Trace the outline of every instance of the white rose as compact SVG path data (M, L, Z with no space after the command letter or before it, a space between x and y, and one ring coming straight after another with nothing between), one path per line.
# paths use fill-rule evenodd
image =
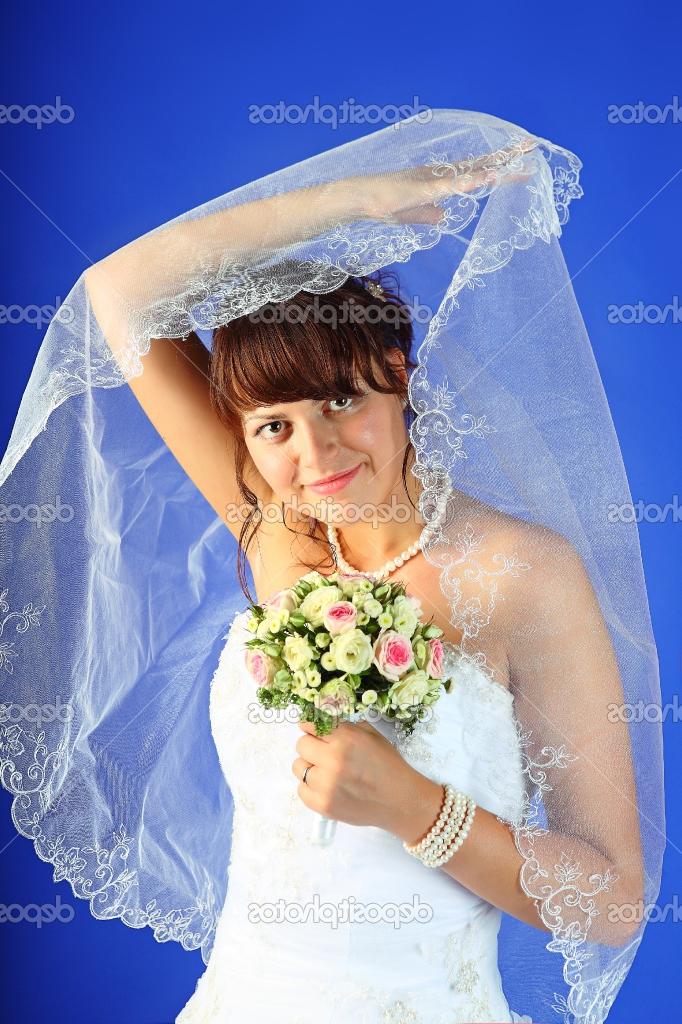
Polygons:
M353 629L336 637L333 643L333 652L337 667L342 672L357 674L363 672L371 666L373 658L373 648L370 638L359 629Z
M306 669L310 664L313 659L313 651L307 640L303 637L297 636L287 636L285 640L283 649L282 656L286 663L292 671Z
M419 669L408 673L400 680L392 685L389 692L392 707L410 706L422 703L430 688L429 678L424 671Z
M299 607L299 611L303 614L313 627L319 627L323 625L324 615L328 607L341 599L342 595L340 588L333 586L324 586L312 591L304 598Z

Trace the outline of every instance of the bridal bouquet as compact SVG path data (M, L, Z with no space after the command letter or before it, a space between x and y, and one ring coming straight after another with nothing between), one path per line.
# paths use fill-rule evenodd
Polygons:
M338 572L326 577L313 570L263 605L252 605L246 628L255 636L246 642L246 666L258 686L257 698L267 708L282 708L294 704L301 708L301 720L314 722L316 735L327 735L339 719L371 718L372 713L400 721L408 736L442 693L443 660L442 629L431 623L422 623L420 600L405 594L405 585L395 582L378 583L361 574L350 575Z

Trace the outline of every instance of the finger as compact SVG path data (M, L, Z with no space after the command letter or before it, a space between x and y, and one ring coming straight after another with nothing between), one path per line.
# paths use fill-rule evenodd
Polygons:
M296 751L310 763L319 763L324 757L328 750L327 744L322 743L321 739L313 736L301 736L296 742L295 747Z
M312 763L301 757L297 757L292 763L292 772L299 782L302 782L304 772ZM310 780L313 765L308 772L306 779L306 785Z

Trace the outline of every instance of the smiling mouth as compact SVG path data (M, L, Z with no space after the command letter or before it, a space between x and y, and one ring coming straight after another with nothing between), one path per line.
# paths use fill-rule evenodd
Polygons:
M359 467L357 465L347 470L329 477L308 483L308 486L319 486L332 483L349 475Z

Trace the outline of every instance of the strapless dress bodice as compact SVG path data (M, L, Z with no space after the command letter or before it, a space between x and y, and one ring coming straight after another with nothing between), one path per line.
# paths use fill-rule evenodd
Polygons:
M332 845L314 846L310 837L314 814L298 797L298 780L291 771L300 735L296 709L264 709L256 698L256 686L244 662L248 610L235 616L211 684L209 713L219 761L235 802L227 893L208 966L175 1024L239 1024L244 1020L296 1024L455 1024L459 1021L507 1022L524 1019L510 1010L503 993L497 963L497 938L501 912L439 869L428 868L404 850L400 839L380 828L338 822ZM435 781L448 782L472 796L478 805L509 821L519 822L525 798L519 731L513 709L513 693L491 678L476 659L446 642L444 668L453 685L432 707L432 714L408 736L392 720L371 721L414 768Z

